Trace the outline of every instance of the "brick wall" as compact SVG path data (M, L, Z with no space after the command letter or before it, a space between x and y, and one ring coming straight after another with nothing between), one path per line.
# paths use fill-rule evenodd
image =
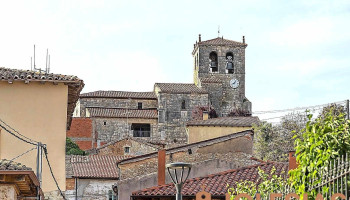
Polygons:
M79 147L79 148L83 150L87 150L93 148L95 139L94 140L93 130L92 119L90 118L72 118L72 122L70 130L67 131L67 137L71 138Z
M74 190L75 188L75 179L73 178L66 178L66 190Z

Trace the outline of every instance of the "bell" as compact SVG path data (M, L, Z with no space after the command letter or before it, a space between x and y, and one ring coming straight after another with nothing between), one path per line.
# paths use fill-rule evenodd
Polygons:
M234 68L233 67L233 63L231 62L227 62L226 67L227 70L233 70Z

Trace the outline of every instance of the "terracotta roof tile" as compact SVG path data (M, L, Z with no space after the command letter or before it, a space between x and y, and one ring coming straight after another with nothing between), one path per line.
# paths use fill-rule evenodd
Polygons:
M266 162L268 163L264 163L241 168L210 175L203 177L193 178L188 180L184 183L183 187L182 196L195 196L198 192L202 191L201 186L205 186L205 191L210 193L214 196L224 196L227 192L227 184L231 187L235 187L236 183L242 180L252 181L255 182L259 182L258 167L265 171L265 173L270 173L271 169L275 166L277 175L286 175L288 168L288 163ZM141 190L132 192L132 196L175 196L176 190L173 183L165 185L148 188Z
M198 44L201 45L226 45L243 46L247 46L247 44L231 40L225 39L222 37L218 37L216 38L204 41L199 42Z
M259 123L259 119L258 117L254 117L250 116L252 117L227 117L213 118L206 120L199 120L191 121L187 122L187 125L190 126L223 126L242 127L249 127L253 125L251 124L257 124Z
M203 88L198 87L194 84L178 83L155 83L155 87L158 87L160 90L160 92L169 93L178 93L189 94L193 93L202 94L207 94L207 91Z
M111 178L115 179L119 178L118 171L116 164L118 160L119 161L131 157L129 156L123 156L101 155L90 155L88 156L72 156L71 158L71 162L73 173L73 177L86 178L106 178L110 179Z
M158 117L158 113L156 109L132 109L112 108L108 108L92 107L88 107L89 113L90 113L90 117L98 117L117 118L138 118L157 119Z
M123 98L142 99L157 99L157 98L154 92L137 92L119 91L93 91L95 92L90 92L81 94L80 97L81 98L92 98L96 97L107 98Z
M8 160L4 159L0 159L0 170L22 170L20 171L26 170L31 171L32 169L20 163L15 162Z
M27 70L12 69L0 67L0 81L6 81L10 83L21 81L26 83L33 82L45 82L60 83L64 83L68 85L68 89L67 120L67 129L71 128L70 127L73 112L80 93L84 86L84 82L76 76L68 75L54 74L50 73L48 74Z

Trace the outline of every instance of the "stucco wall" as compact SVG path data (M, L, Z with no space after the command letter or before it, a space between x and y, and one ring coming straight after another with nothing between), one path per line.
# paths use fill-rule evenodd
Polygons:
M187 127L188 131L188 141L189 143L193 143L218 137L231 134L233 133L240 132L246 130L250 130L253 128L249 127L236 127L216 126L189 126Z
M67 108L68 86L63 84L54 85L51 83L42 84L37 82L31 82L28 84L21 82L15 82L11 85L6 82L0 82L0 118L22 134L34 140L39 141L47 145L48 155L54 174L57 179L59 185L63 190L65 187L65 147ZM0 158L5 159L11 159L19 155L32 148L34 146L23 142L10 135L3 129L0 135ZM45 160L43 157L43 183L42 187L44 192L49 191L57 190L56 186L52 178ZM35 150L15 160L32 168L35 172L36 166L36 152Z
M1 184L0 187L0 199L3 200L12 200L17 199L17 194L15 189L15 185L13 185Z

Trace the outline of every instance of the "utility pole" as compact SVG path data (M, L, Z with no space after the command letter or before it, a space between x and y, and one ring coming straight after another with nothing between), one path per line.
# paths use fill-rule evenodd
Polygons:
M36 175L39 181L39 187L37 189L37 199L41 199L40 193L40 189L42 185L42 144L43 143L39 142L37 144L37 162L36 171Z
M347 119L350 119L349 116L349 100L350 99L346 100L346 111L347 117L346 115Z

